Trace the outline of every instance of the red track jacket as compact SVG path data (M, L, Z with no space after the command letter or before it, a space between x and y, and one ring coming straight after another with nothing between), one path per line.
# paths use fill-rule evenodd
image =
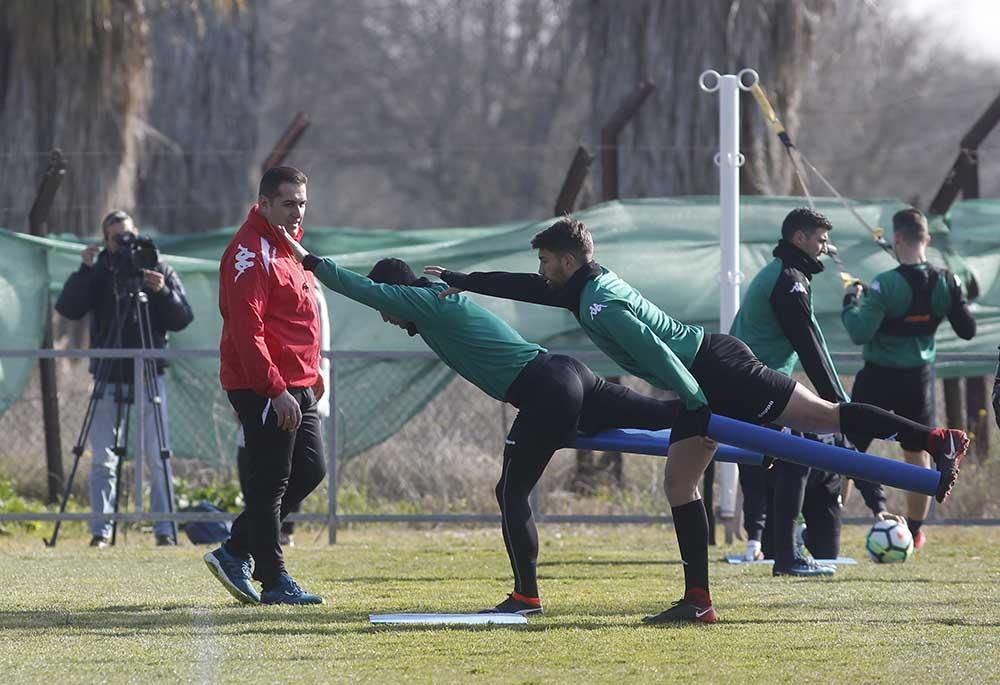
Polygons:
M223 324L220 346L221 357L220 380L225 390L248 389L272 399L289 387L311 387L317 382L320 345L320 324L313 290L316 286L312 273L305 271L288 252L280 235L259 212L255 205L223 254L220 265L219 303ZM301 227L294 239L301 240Z

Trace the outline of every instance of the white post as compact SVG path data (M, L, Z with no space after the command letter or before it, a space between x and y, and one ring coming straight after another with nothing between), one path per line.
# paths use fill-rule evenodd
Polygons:
M699 79L700 87L707 92L719 91L719 153L714 157L720 173L720 306L719 329L723 334L728 332L739 307L741 278L739 256L740 247L739 218L740 206L739 169L745 161L739 150L740 140L739 89L748 90L759 80L755 71L745 68L737 75L722 75L712 70L702 73ZM720 463L715 467L720 487L719 509L722 519L735 517L738 474L737 465L729 463Z

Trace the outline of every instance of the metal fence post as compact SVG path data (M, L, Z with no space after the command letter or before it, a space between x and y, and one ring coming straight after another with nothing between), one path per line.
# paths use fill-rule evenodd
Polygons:
M336 360L332 349L329 353L329 369L330 387L328 391L330 395L330 414L328 418L327 432L328 484L328 544L333 545L337 543L337 492L338 488L337 455L337 422L338 418L336 380Z

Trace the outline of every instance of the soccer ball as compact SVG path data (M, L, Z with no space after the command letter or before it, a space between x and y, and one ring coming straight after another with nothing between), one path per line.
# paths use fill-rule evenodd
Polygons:
M866 543L866 549L871 559L878 563L897 563L906 561L911 555L914 549L912 536L907 526L894 520L880 520L874 524L867 536Z

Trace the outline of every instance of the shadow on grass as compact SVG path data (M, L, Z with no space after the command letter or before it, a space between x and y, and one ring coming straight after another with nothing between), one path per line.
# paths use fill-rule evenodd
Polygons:
M57 610L0 610L0 635L9 631L66 630L75 634L130 635L177 629L190 630L193 625L207 623L216 628L223 629L228 626L238 626L241 632L255 632L254 625L282 623L284 627L260 632L275 633L288 632L288 624L302 623L311 624L342 624L367 619L367 615L362 616L355 612L340 611L313 607L291 611L285 608L266 607L218 606L208 607L195 604L136 604L67 611ZM197 620L192 615L194 611L206 612L207 620ZM329 632L347 632L342 625ZM355 633L361 626L353 628Z
M946 580L939 578L915 577L881 578L875 578L859 576L851 577L845 576L835 578L828 582L847 583L882 584L898 585L910 583L931 584L942 586L963 585L983 585L987 582L983 580L958 580L949 578Z
M659 566L682 565L681 559L647 560L638 560L634 559L624 560L580 559L573 559L571 560L549 561L540 561L537 567L580 566L609 566L613 567L620 566Z
M771 618L735 619L720 618L719 625L744 625L748 626L761 625L827 625L842 624L859 625L856 617L832 618L792 618L779 615ZM877 617L864 624L868 626L875 625L897 625L906 626L915 630L922 625L940 625L952 627L964 627L977 628L1000 627L1000 622L977 622L971 619L947 618L928 618L917 620L910 618L893 618Z
M401 577L373 576L364 577L358 576L341 576L331 575L324 578L332 582L343 583L362 583L368 585L380 585L410 583L439 583L452 579L447 575L431 576L405 576ZM462 575L463 580L467 581L498 582L508 582L509 578L492 575L475 576L471 575Z

